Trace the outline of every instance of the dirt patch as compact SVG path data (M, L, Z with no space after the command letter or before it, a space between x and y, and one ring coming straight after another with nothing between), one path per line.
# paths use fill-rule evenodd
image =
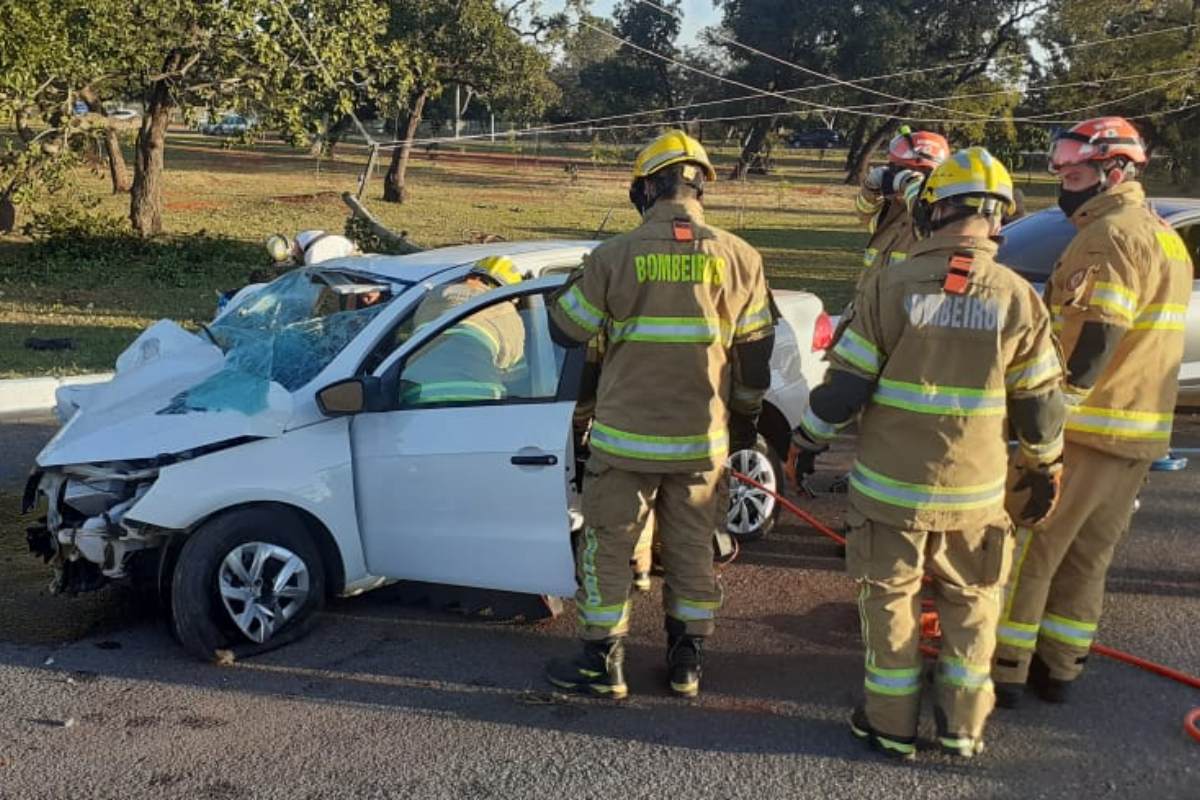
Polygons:
M28 551L25 539L25 526L34 523L33 515L24 518L19 512L20 497L14 492L0 492L0 641L34 644L48 644L74 641L98 631L110 629L141 615L133 598L115 587L109 587L97 592L71 597L51 594L48 590L53 570Z
M227 207L223 204L204 201L170 201L165 203L165 210L172 211L178 212L183 211L221 210Z
M292 205L301 205L317 203L341 202L339 193L334 191L323 191L313 193L290 195L284 195L274 196L270 199L275 202Z

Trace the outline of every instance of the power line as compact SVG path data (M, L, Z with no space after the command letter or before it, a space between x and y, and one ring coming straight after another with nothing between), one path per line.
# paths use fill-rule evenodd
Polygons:
M732 46L740 48L748 52L776 63L828 82L832 85L848 87L857 91L876 95L903 104L923 105L946 113L956 113L955 110L931 104L922 100L907 98L881 91L860 86L830 74L826 74L745 44L716 30L710 30L709 35ZM681 15L650 0L635 0L635 1L676 19L683 19ZM980 115L970 112L957 112L979 117L988 115Z

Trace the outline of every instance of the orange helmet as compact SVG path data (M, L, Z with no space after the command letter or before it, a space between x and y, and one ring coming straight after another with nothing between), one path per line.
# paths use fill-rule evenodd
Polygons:
M939 134L926 131L912 131L905 125L900 130L899 134L891 140L888 150L888 159L890 163L907 168L932 170L944 162L949 155L949 148L947 140Z
M1049 156L1049 170L1054 173L1065 167L1090 162L1104 162L1117 158L1124 158L1136 165L1146 164L1147 158L1144 144L1138 132L1129 121L1122 117L1111 116L1092 119L1077 124L1068 131L1057 136L1051 145Z

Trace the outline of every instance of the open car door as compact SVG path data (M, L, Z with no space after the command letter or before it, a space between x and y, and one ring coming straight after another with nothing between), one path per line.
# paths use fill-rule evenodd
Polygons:
M356 415L350 424L357 507L369 572L380 576L564 597L575 590L568 510L572 419L584 353L582 348L567 350L552 342L546 305L550 292L564 284L561 275L487 292L421 326L378 369L387 410Z

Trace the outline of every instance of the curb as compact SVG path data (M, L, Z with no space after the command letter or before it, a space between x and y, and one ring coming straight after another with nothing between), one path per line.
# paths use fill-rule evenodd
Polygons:
M110 380L114 376L111 372L62 377L44 377L0 380L0 414L5 414L52 410L56 405L56 391L62 386L98 383Z

